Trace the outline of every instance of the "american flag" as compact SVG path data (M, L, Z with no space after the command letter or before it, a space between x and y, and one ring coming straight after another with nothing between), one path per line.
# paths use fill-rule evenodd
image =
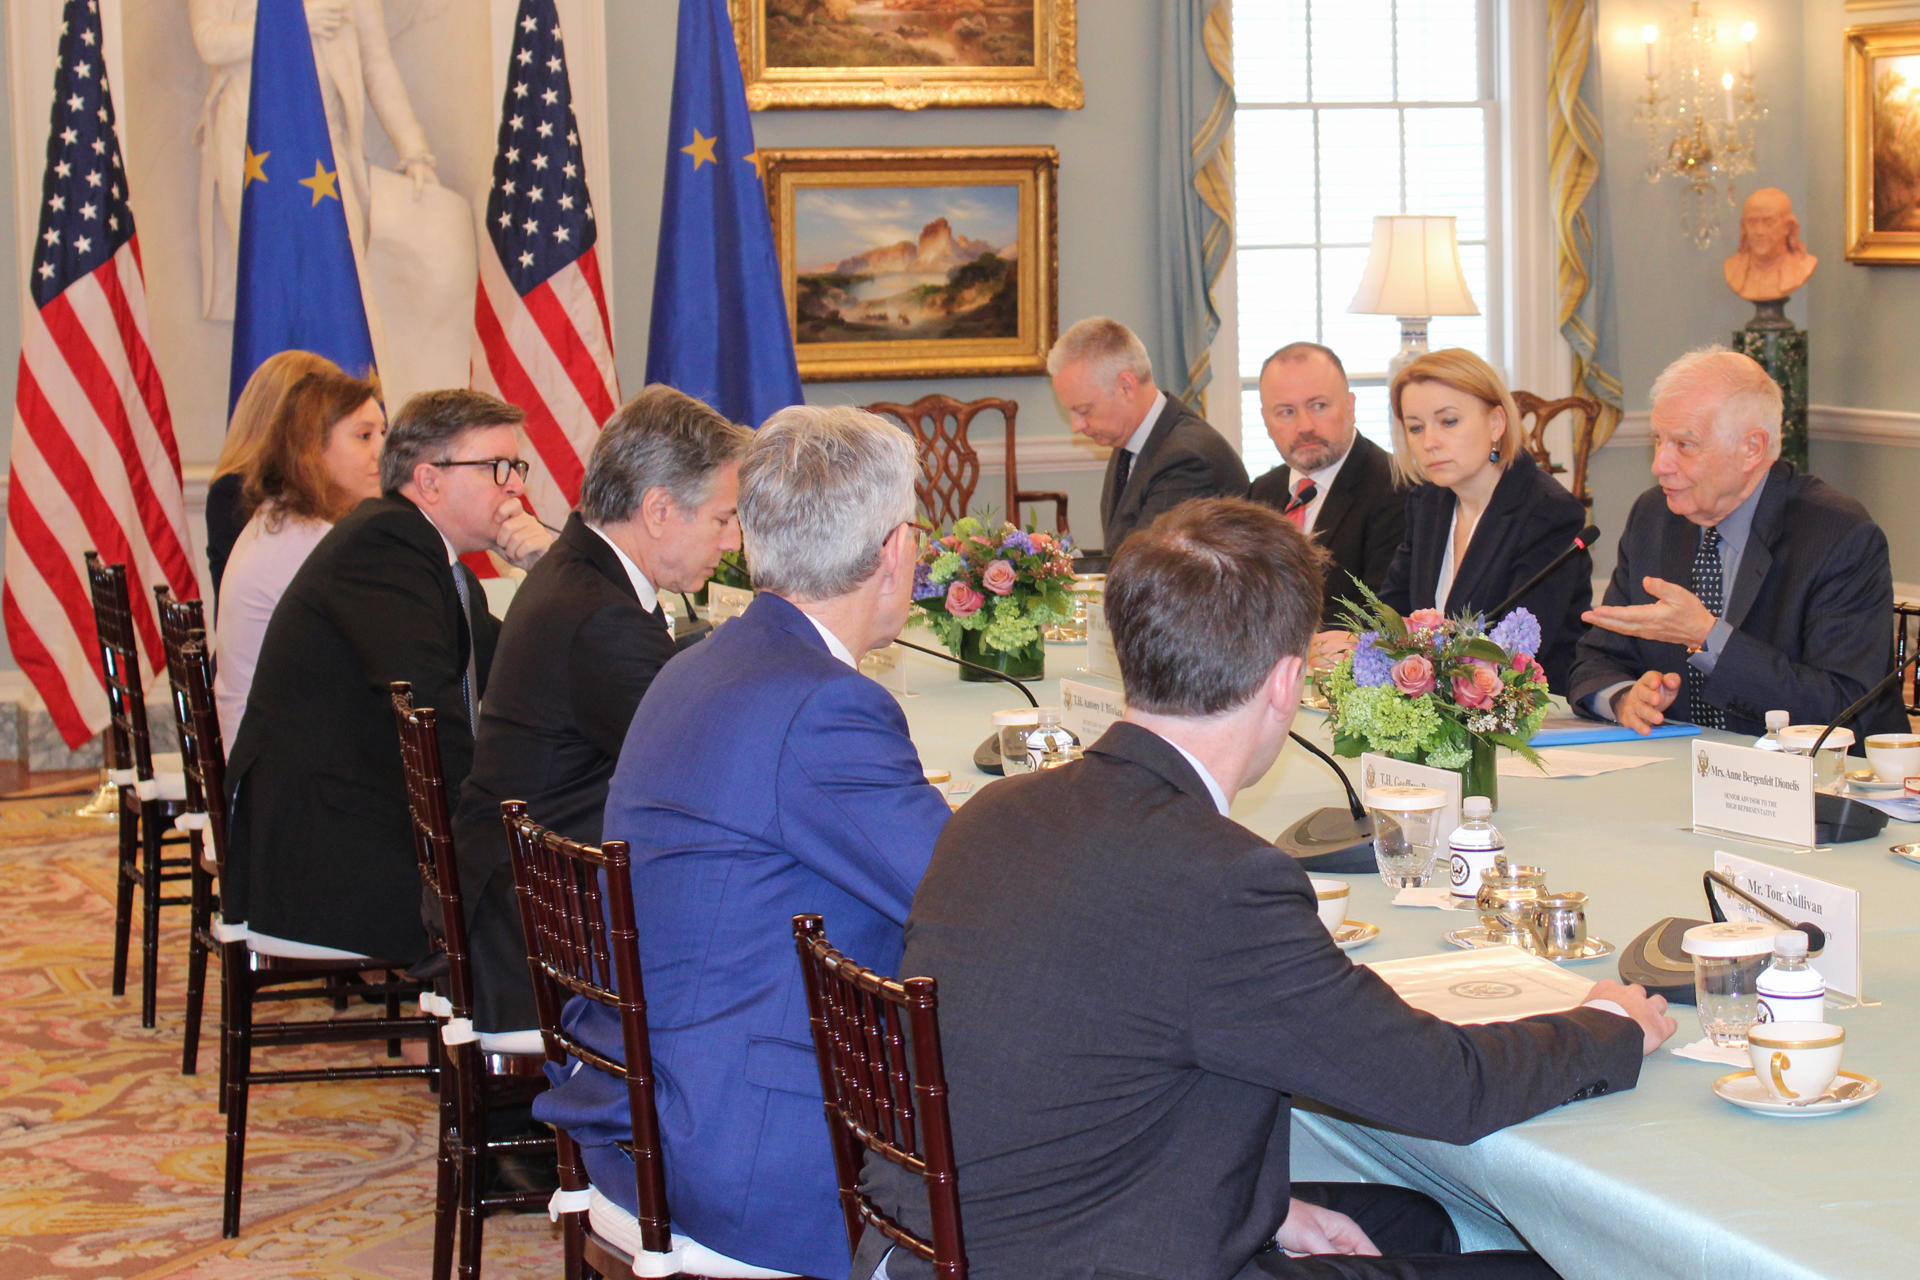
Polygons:
M561 29L553 0L520 0L480 253L480 278L476 301L473 384L526 410L526 433L536 455L527 490L534 510L552 523L577 501L586 457L597 433L619 401L607 307L594 245L597 237L562 48Z
M108 715L83 557L88 548L125 565L150 680L164 659L151 588L165 582L180 599L199 595L188 549L181 467L162 383L148 344L144 281L104 63L97 0L67 0L62 20L39 227L29 285L36 308L25 318L12 439L4 590L0 597L8 642L70 748L77 748L104 725Z

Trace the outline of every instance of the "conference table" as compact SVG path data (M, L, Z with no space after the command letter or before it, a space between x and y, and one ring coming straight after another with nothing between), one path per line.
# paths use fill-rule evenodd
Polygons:
M1735 1280L1751 1277L1912 1277L1920 1270L1920 959L1920 867L1890 853L1889 845L1920 839L1920 826L1891 820L1883 836L1797 855L1689 831L1688 738L1600 744L1582 750L1653 759L1653 764L1586 778L1501 777L1496 822L1512 859L1544 866L1550 888L1586 890L1590 934L1622 946L1663 916L1708 918L1700 880L1720 848L1862 890L1864 992L1870 1003L1828 1014L1848 1030L1844 1068L1878 1078L1880 1096L1841 1114L1781 1119L1740 1110L1714 1095L1712 1082L1734 1068L1679 1059L1669 1049L1701 1038L1694 1008L1676 1006L1677 1034L1644 1064L1637 1088L1560 1108L1464 1147L1386 1132L1317 1111L1310 1099L1295 1100L1292 1174L1299 1180L1381 1180L1419 1188L1448 1206L1468 1248L1512 1247L1521 1238L1570 1280L1670 1275ZM972 765L974 748L990 733L990 711L1026 704L1006 685L963 683L952 666L906 652L904 710L924 763L978 789L994 780ZM1358 964L1449 951L1442 934L1474 919L1463 913L1397 906L1377 875L1351 875L1350 918L1378 925L1379 938L1349 954ZM1266 778L1234 799L1232 818L1270 837L1313 808L1345 802L1327 767L1291 744ZM1058 706L1061 676L1112 689L1118 685L1080 672L1087 646L1053 643L1037 696ZM1303 710L1295 730L1330 750L1324 716ZM1569 967L1594 979L1618 976L1611 956Z

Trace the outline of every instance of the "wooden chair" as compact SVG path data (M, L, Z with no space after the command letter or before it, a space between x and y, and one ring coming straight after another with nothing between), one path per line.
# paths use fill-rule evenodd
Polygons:
M1015 440L1016 401L993 398L964 402L942 394L931 394L910 404L875 402L864 407L871 412L890 415L907 425L915 440L923 472L915 494L930 521L941 528L969 512L980 475L979 457L967 437L972 420L981 412L994 409L1002 415L1005 426L1005 518L1018 524L1021 504L1050 502L1055 504L1058 533L1070 535L1065 492L1020 490L1017 479Z
M671 1231L627 845L614 840L596 848L544 829L529 818L524 802L507 801L502 808L548 1062L561 1070L598 1070L621 1082L627 1095L633 1138L618 1144L633 1160L638 1212L630 1215L588 1184L578 1143L565 1130L557 1130L561 1191L553 1201L562 1221L566 1276L592 1275L617 1280L644 1277L764 1278L789 1275L732 1260ZM575 1037L562 1024L561 1013L569 996L585 999L617 1012L622 1034L621 1057L604 1054Z
M174 722L181 751L185 811L174 822L195 848L188 862L190 918L189 957L181 1070L184 1075L196 1075L208 958L214 948L210 926L218 906L214 865L207 853L205 840L193 840L192 830L204 830L207 808L197 758L199 743L191 718L186 647L196 643L211 651L205 632L203 608L199 600L176 600L166 584L153 587L166 657Z
M112 987L114 996L125 994L134 893L138 889L143 910L141 1026L155 1026L159 918L161 907L190 905L189 896L164 896L164 886L189 879L189 858L164 856L166 848L187 845L189 836L171 828L186 808L185 784L177 758L153 754L145 703L139 642L124 565L104 563L95 551L85 553L110 718L104 737L109 781L116 787L119 804L119 833Z
M1543 469L1552 474L1563 474L1566 469L1553 462L1545 442L1546 427L1562 413L1570 411L1575 413L1572 474L1569 491L1591 510L1592 496L1587 487L1587 474L1594 447L1594 430L1603 406L1597 401L1583 396L1571 396L1550 400L1526 391L1516 390L1512 393L1524 424L1531 418L1532 425L1525 428L1526 447Z
M806 987L810 1019L850 1247L856 1251L867 1227L880 1231L895 1245L931 1263L938 1280L965 1280L967 1269L937 1011L937 986L932 978L891 979L856 964L830 946L819 915L795 915L793 927ZM860 1190L863 1157L869 1152L919 1176L925 1185L932 1235L913 1234Z
M399 736L413 834L423 886L439 905L447 970L440 995L431 1012L442 1018L443 1070L441 1075L433 1280L444 1280L451 1273L456 1219L459 1227L459 1276L472 1280L480 1273L484 1214L491 1208L538 1208L548 1200L547 1192L486 1192L491 1159L504 1153L553 1153L551 1136L487 1137L487 1114L495 1106L524 1104L546 1087L544 1042L538 1029L484 1034L472 1029L473 985L463 899L434 708L414 708L409 684L394 681L390 689Z
M324 1067L255 1071L250 1060L254 1043L277 1046L354 1041L385 1041L389 1057L399 1057L401 1037L432 1036L438 1025L430 1015L400 1016L401 997L416 998L424 987L403 975L404 963L258 934L215 913L210 917L207 946L219 946L222 975L222 1108L226 1115L226 1161L221 1234L227 1239L238 1235L249 1091L255 1083L295 1083L403 1077L437 1079L439 1054L431 1046L428 1063L347 1064ZM183 645L189 727L183 761L191 760L190 778L205 807L188 827L200 856L212 861L219 884L226 880L225 756L212 689L212 662L204 641ZM293 1000L333 1001L337 1017L256 1023L256 1005ZM384 1015L364 1017L341 1008L343 994L383 1001Z
M1894 607L1895 621L1895 643L1894 662L1896 666L1903 665L1914 653L1916 644L1920 644L1920 604L1909 602L1897 602ZM1899 692L1910 719L1920 716L1920 679L1910 672L1902 681Z

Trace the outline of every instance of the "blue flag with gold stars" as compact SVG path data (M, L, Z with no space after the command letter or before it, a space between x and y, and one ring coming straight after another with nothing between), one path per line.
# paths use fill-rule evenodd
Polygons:
M355 376L365 376L374 365L371 338L339 189L338 174L321 97L302 0L260 0L255 23L237 271L237 291L228 412L254 370L267 358L286 349L306 349L325 356Z
M699 398L730 419L755 427L776 410L803 401L761 172L725 0L682 0L646 376Z

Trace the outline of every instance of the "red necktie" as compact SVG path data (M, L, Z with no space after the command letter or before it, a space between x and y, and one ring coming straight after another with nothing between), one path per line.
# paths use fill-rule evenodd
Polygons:
M1310 478L1301 478L1295 482L1290 500L1283 512L1284 516L1298 527L1304 529L1308 507L1316 496L1316 487Z

